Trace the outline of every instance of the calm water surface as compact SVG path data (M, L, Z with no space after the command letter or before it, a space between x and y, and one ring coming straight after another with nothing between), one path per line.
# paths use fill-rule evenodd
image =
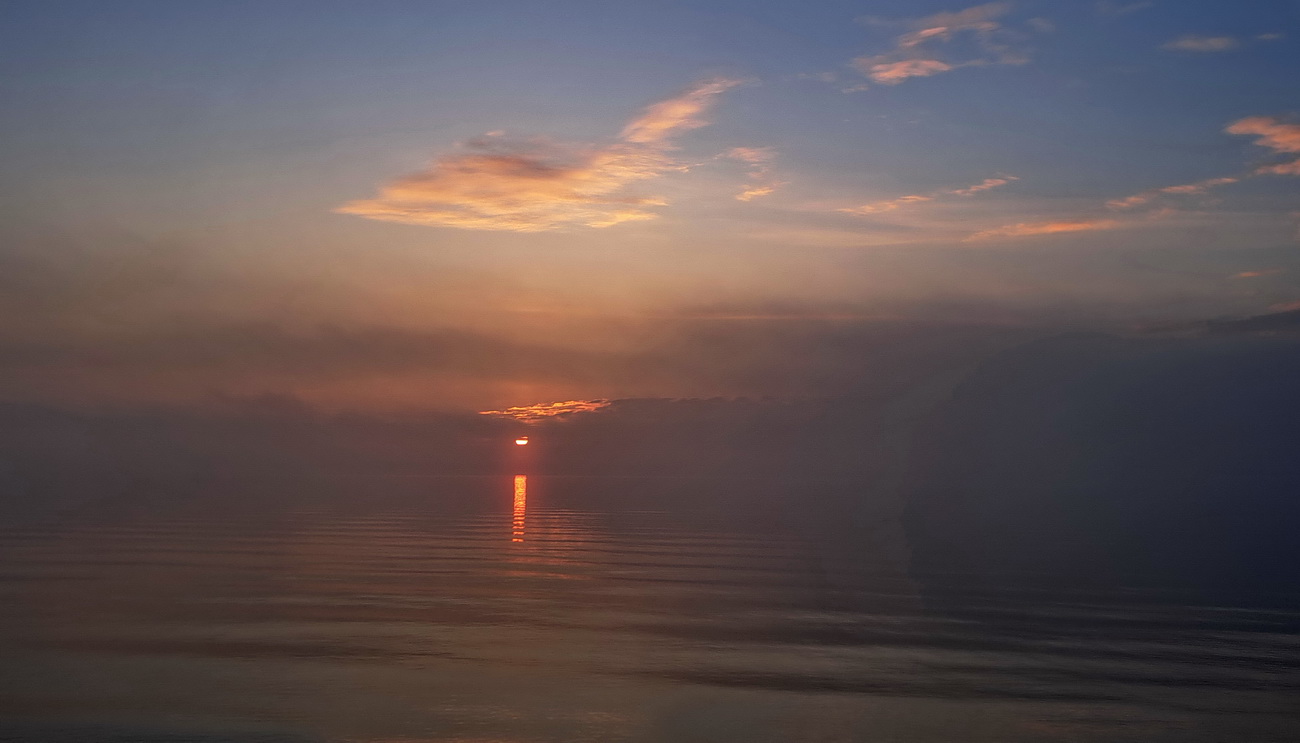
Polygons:
M690 509L688 497L655 499L680 484L636 482L641 498L621 499L628 482L503 477L403 485L403 497L389 497L382 481L351 497L275 508L245 501L222 506L114 507L0 529L0 740L235 741L1277 741L1300 739L1300 621L1294 612L1203 604L1160 591L1091 591L964 588L958 576L909 576L896 524L802 519L730 509Z

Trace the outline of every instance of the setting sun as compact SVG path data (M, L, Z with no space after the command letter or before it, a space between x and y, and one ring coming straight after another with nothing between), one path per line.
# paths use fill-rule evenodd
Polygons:
M520 446L526 446L529 442L528 437L519 437L514 441L515 445Z

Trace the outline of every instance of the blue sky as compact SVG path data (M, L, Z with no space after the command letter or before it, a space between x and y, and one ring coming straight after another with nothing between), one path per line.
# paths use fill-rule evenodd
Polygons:
M0 11L6 241L16 319L1 330L14 339L113 338L258 323L308 334L327 327L469 332L540 343L617 347L663 317L948 317L1070 317L1070 322L1133 325L1283 309L1300 300L1296 261L1300 174L1286 170L1300 155L1300 2L862 2L365 2L18 2Z

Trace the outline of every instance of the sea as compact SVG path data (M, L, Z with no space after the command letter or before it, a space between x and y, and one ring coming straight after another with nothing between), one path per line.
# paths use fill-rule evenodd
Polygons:
M816 514L818 482L788 488L788 496L745 497L760 485L739 480L688 482L681 478L570 478L509 474L476 478L370 479L329 497L264 490L248 497L122 498L0 526L0 741L271 743L318 741L504 743L545 742L737 742L1300 741L1300 612L1281 601L1225 605L1154 586L1101 588L917 574L910 568L906 535L894 511Z

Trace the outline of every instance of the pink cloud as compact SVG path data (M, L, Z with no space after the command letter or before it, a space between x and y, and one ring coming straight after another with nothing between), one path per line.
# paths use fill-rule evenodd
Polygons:
M1123 198L1108 201L1107 206L1116 209L1129 209L1144 205L1158 199L1164 194L1175 195L1203 195L1213 188L1239 182L1241 178L1233 177L1216 177L1188 184L1170 186L1154 189Z
M772 193L786 183L772 179L770 162L776 157L775 149L770 147L736 147L726 152L725 157L751 165L747 175L750 180L734 198L741 201L749 201Z
M1019 223L983 231L970 235L965 241L977 241L1000 237L1017 237L1116 229L1123 225L1120 221L1109 219L1096 219L1092 220L1067 220L1030 223Z
M1291 175L1300 176L1300 159L1297 160L1273 165L1263 166L1257 169L1256 173L1260 174L1283 175Z
M334 211L384 221L467 229L530 232L577 226L599 228L658 216L647 208L666 204L661 197L631 194L625 189L632 184L688 168L672 156L672 137L708 123L700 117L718 95L740 83L734 80L718 79L702 82L680 96L654 104L626 125L617 139L609 143L563 144L542 138L510 139L496 132L462 144L462 151L437 160L427 169L398 179L381 188L377 198L348 202Z
M838 211L851 214L857 214L861 215L879 213L895 210L902 206L918 203L932 201L934 196L919 195L908 195L892 199L874 202L855 207L838 209Z
M886 53L853 59L852 65L866 77L880 84L895 85L911 78L932 76L962 67L995 64L1022 64L1028 60L1016 48L1024 35L1003 28L999 18L1009 12L1011 4L1007 2L993 2L954 12L945 12L922 18L895 22L872 19L878 25L902 25L912 29L895 39L894 48ZM972 39L979 52L977 57L958 62L945 61L936 48L953 41L959 37ZM1051 24L1041 19L1032 19L1029 24L1030 29L1042 33L1051 30Z
M1255 144L1273 149L1280 152L1300 153L1300 124L1283 123L1273 117L1258 116L1242 119L1228 126L1225 130L1228 134L1247 135L1255 135L1259 137Z
M1300 153L1300 124L1285 123L1273 117L1257 116L1239 120L1228 126L1225 130L1228 134L1243 135L1253 135L1257 137L1255 144L1271 149L1279 153ZM1261 166L1254 172L1258 174L1287 175L1300 175L1300 158L1283 163Z
M1002 176L1004 177L990 178L986 179L980 183L964 188L957 189L945 192L947 193L960 196L966 196L1000 187L1020 179L1015 176Z
M1205 180L1190 184L1170 186L1159 189L1160 193L1179 194L1205 194L1209 189L1224 185L1231 184L1239 182L1239 178L1233 177L1220 177Z
M706 126L708 122L697 117L711 105L716 97L727 90L740 84L738 80L720 78L702 83L682 95L649 106L643 114L626 125L620 136L622 142L645 144L657 144L682 131Z
M915 77L926 77L952 70L953 66L938 60L930 59L916 59L892 62L872 63L868 60L859 60L855 62L863 73L875 82L888 85L896 85L907 79Z
M1233 275L1232 278L1237 279L1255 278L1264 277L1275 275L1282 273L1285 269L1277 268L1259 270L1245 271Z

